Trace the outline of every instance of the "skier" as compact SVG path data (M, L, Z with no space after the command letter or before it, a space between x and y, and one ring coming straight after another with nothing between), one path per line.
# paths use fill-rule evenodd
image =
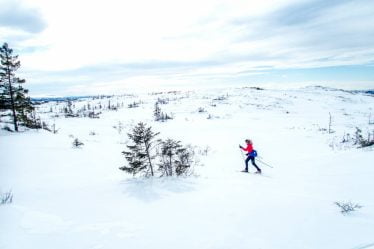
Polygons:
M261 169L256 165L255 160L255 152L253 148L253 144L251 140L250 139L246 139L245 141L247 145L247 147L245 148L240 145L239 146L240 149L247 152L247 157L245 161L246 167L243 171L244 172L248 172L248 163L250 159L252 164L257 170L257 172L255 173L261 174Z

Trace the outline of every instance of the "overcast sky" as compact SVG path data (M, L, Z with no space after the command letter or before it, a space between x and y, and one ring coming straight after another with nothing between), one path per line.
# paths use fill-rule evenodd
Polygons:
M170 0L102 0L0 0L0 43L7 42L20 58L22 66L19 74L26 79L32 95L52 95L114 93L135 88L155 89L160 86L187 86L238 85L242 84L282 86L289 84L326 84L337 87L374 88L374 0L247 0L243 1L227 0L190 0L186 1Z

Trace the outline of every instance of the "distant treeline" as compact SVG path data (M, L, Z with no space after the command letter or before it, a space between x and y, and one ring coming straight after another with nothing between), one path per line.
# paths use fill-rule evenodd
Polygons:
M374 90L368 90L363 92L365 92L365 93L369 94L374 95Z
M69 100L72 101L83 99L100 99L109 98L113 96L111 95L102 95L98 96L74 96L56 97L45 97L35 98L31 98L31 101L35 103L46 102L53 102L51 101L60 102L65 102Z

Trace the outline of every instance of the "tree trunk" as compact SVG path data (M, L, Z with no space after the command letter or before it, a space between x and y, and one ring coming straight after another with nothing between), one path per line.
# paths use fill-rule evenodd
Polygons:
M149 149L149 144L146 142L144 142L147 156L149 164L151 171L151 175L154 176L153 167L151 161L151 159Z
M172 160L172 155L169 155L169 163L168 167L169 165L168 169L169 167L169 173L171 177L173 175Z
M16 132L18 132L18 128L16 112L15 107L13 92L12 88L10 70L9 65L7 66L8 72L7 70L8 78L8 82L10 94L12 110L13 116L14 128Z

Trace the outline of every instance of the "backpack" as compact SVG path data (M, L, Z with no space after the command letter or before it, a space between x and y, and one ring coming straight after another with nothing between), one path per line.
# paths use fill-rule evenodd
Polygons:
M249 155L253 157L257 157L257 151L256 150L252 150L252 151Z

